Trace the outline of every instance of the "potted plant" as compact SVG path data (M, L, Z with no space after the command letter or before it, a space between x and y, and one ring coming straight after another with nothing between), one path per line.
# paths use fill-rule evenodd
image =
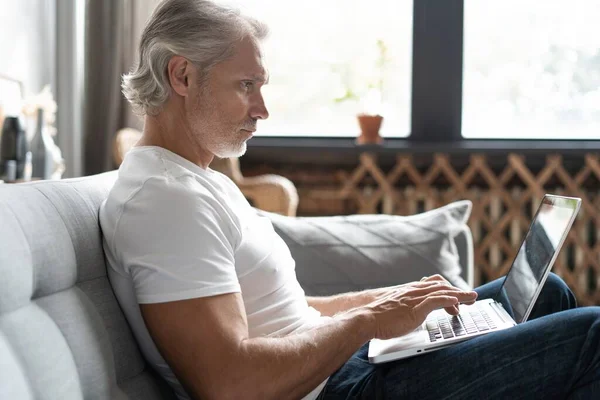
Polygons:
M352 80L351 70L348 65L344 65L335 69L340 75L345 91L342 95L334 98L334 103L340 103L348 101L353 101L359 103L359 111L356 115L361 132L356 142L359 144L381 144L383 140L379 133L383 120L381 113L384 82L384 73L389 60L387 53L387 47L384 41L380 39L376 41L377 51L377 57L368 78L362 78L357 82Z

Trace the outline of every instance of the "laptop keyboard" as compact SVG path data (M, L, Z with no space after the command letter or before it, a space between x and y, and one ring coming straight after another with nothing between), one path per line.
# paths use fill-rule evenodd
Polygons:
M471 307L461 312L457 316L453 316L446 313L437 313L427 318L426 323L426 327L429 333L430 342L462 336L473 333L495 329L496 325L485 311L475 307Z

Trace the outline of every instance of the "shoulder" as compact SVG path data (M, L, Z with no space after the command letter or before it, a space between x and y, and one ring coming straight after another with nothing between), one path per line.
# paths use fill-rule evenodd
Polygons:
M240 241L241 231L236 220L220 202L211 191L191 176L183 175L176 177L165 175L150 177L141 182L138 187L118 199L120 212L114 212L114 229L113 248L118 242L120 246L134 246L143 243L131 243L145 240L149 243L160 243L166 240L196 240L200 242L205 238L218 237L235 249Z
M167 176L147 178L140 188L127 202L124 206L124 213L134 219L142 219L155 220L168 225L189 226L204 225L211 222L228 229L237 230L237 223L235 218L224 205L223 199L213 190L194 176L188 175L181 175L177 177Z

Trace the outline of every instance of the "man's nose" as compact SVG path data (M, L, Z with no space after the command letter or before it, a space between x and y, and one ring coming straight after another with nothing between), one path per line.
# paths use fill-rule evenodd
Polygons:
M250 110L250 117L254 119L266 119L269 117L269 113L266 107L262 94L258 94Z

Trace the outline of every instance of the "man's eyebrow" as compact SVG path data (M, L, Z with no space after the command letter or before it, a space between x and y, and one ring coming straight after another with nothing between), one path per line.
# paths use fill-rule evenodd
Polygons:
M268 74L255 74L250 77L251 80L262 83L263 84L268 84L269 82L269 78L270 78Z

